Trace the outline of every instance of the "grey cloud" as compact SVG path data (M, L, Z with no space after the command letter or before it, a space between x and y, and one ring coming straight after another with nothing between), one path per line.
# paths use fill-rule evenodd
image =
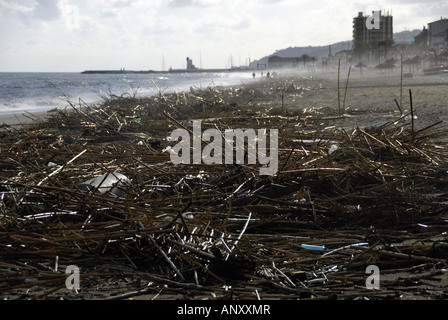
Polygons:
M233 24L229 26L231 28L237 30L241 30L249 28L252 25L253 19L254 18L248 15L243 15L234 20Z
M248 15L243 15L239 16L235 16L232 20L208 19L203 21L195 27L194 33L208 35L212 34L217 35L221 34L223 32L235 31L238 32L250 28L253 24L254 18Z
M102 0L101 2L102 6L106 7L117 8L122 8L127 7L132 5L135 1L129 0Z
M146 36L150 35L153 36L164 36L169 35L174 33L175 31L173 27L169 25L165 25L157 24L153 26L144 26L142 29L143 34Z
M194 1L192 0L168 0L167 2L168 6L175 7L181 7L190 6L194 4Z
M15 1L1 0L0 1L0 8L3 12L10 11L8 12L23 14L31 12L34 8L31 6L27 6L19 3Z
M223 6L227 6L232 5L239 2L238 0L164 0L165 4L170 7L204 7ZM245 0L240 2L246 2L246 3L250 2L255 5L264 4L269 4L267 5L274 4L272 5L283 3L285 0Z
M221 0L167 0L167 5L171 7L188 7L192 6L197 7L207 7L219 5L226 4L226 2Z
M414 4L419 4L423 6L427 5L429 3L435 3L446 4L446 0L392 0L391 3L391 4L395 4L394 3L407 5Z
M107 19L111 18L115 18L117 14L115 14L117 13L111 10L102 10L101 13L101 17Z
M283 0L261 0L261 2L269 4L277 4L283 2Z
M37 4L32 15L36 18L40 20L46 21L55 20L61 17L62 13L62 12L59 6L59 1L51 0L36 0Z
M1 0L0 1L0 16L2 19L15 17L18 17L22 23L26 24L28 23L31 16L33 15L34 11L34 7L32 6L27 6L19 3L15 1Z

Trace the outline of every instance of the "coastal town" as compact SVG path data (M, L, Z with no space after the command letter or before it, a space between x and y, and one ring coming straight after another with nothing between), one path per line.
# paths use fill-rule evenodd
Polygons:
M186 67L181 69L129 71L122 68L118 70L89 70L82 73L156 73L205 72L220 72L257 71L278 70L292 72L296 71L321 72L336 68L340 63L345 69L350 66L361 70L376 69L382 71L391 70L398 67L401 62L405 67L405 72L409 77L415 72L422 72L427 75L448 72L448 18L441 17L437 20L430 22L420 30L401 32L405 35L394 39L393 16L389 11L384 12L378 11L377 24L369 27L368 23L374 13L359 12L357 16L353 18L353 37L351 41L347 41L348 48L336 51L331 47L335 45L329 44L327 48L318 50L318 55L312 55L305 53L294 57L294 51L300 51L300 47L295 50L286 50L281 54L275 54L250 62L246 65L236 66L231 63L231 67L220 69L205 69L196 66L190 57L186 57Z
M353 36L351 48L333 52L330 44L328 48L328 56L323 55L316 57L305 54L298 57L282 57L275 55L268 57L267 69L293 69L304 68L315 71L316 68L324 70L341 62L345 67L352 66L359 69L375 68L381 70L390 70L398 67L401 61L405 67L405 72L409 74L418 71L430 74L448 72L448 19L442 17L438 20L430 22L418 33L414 32L415 36L411 35L410 31L405 39L394 40L393 25L393 17L388 11L384 16L380 10L378 14L378 26L369 28L368 19L373 15L367 15L360 11L353 19Z

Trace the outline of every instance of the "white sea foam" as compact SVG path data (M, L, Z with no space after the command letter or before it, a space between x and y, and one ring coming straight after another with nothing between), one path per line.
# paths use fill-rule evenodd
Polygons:
M159 89L165 93L188 90L192 87L199 88L206 88L210 86L238 85L242 82L254 81L251 72L222 73L174 73L152 74L91 74L69 73L0 73L0 113L15 113L41 111L57 108L62 109L68 106L67 100L77 105L81 100L87 104L98 103L102 101L102 97L129 95L135 95L139 97L157 94Z

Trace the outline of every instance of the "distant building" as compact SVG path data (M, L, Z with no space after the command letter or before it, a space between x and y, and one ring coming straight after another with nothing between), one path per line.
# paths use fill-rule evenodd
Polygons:
M268 58L268 67L272 69L293 68L297 68L300 60L300 58L282 57L276 56L272 56Z
M298 57L290 57L270 56L268 59L268 68L273 69L290 69L299 68L300 65L302 65L301 69L307 67L309 63L312 63L313 67L311 68L314 69L314 65L317 59L313 56L309 56L308 54L303 54L302 56Z
M444 48L448 46L448 19L440 17L442 19L429 23L428 24L428 45L430 48L439 49Z
M363 12L359 12L357 17L353 18L353 39L354 43L358 43L367 44L372 42L389 41L393 41L393 16L388 13L386 15L382 15L380 10L380 20L378 29L368 29L366 25L366 21L368 17L363 15Z
M369 59L374 58L380 58L382 57L387 58L387 52L392 46L393 42L393 17L388 11L386 15L382 15L380 10L379 17L379 28L367 28L366 22L369 17L364 15L363 12L359 12L357 17L353 18L353 45L354 55L359 57L360 61L364 55L367 55Z
M198 68L193 64L193 60L188 57L186 58L187 66L187 70L195 70Z
M340 51L339 51L334 54L334 58L337 60L341 59L340 60L340 61L347 64L351 63L352 57L352 51L350 50L342 50Z
M423 28L421 32L416 36L415 36L413 40L413 44L417 46L421 46L426 47L428 44L428 30L424 25Z

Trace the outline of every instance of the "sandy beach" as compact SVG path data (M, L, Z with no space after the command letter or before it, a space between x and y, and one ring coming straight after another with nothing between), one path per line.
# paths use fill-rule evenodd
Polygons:
M335 120L335 126L348 127L364 126L387 121L392 117L410 113L410 89L412 94L413 108L415 112L416 126L422 128L440 121L448 121L448 115L446 111L448 105L448 75L437 75L427 76L420 74L416 74L411 78L403 78L402 86L399 69L391 74L385 75L375 71L365 72L361 75L359 70L351 70L349 81L346 89L348 70L342 70L340 76L340 106L342 113L354 116ZM337 72L311 75L314 80L307 82L306 90L297 96L285 94L285 104L288 109L294 110L302 108L319 108L329 115L339 114L338 97ZM395 100L402 103L401 110L397 107Z
M40 111L42 112L12 113L6 113L0 114L0 126L4 126L3 127L7 126L18 127L38 121L43 120L47 117L49 113L44 111L44 112Z
M0 297L4 299L167 299L267 299L352 300L365 299L406 300L446 298L448 240L446 233L448 185L446 175L448 75L404 78L401 91L399 72L386 76L375 71L360 73L353 69L346 88L347 70L343 70L338 86L337 73L286 75L225 88L192 89L188 92L137 99L112 99L92 109L0 116L0 214L2 225L0 256ZM247 165L174 164L170 162L167 137L176 127L190 132L193 119L201 119L204 129L255 128L279 129L279 171L273 176L259 176L257 166ZM99 186L82 189L82 185L113 171L129 177L130 184L115 183L124 193L99 192ZM80 265L82 278L80 291L69 290L64 284L67 277L63 270L70 265ZM372 264L380 266L382 274L381 290L366 289L365 269ZM414 121L409 120L411 90Z

